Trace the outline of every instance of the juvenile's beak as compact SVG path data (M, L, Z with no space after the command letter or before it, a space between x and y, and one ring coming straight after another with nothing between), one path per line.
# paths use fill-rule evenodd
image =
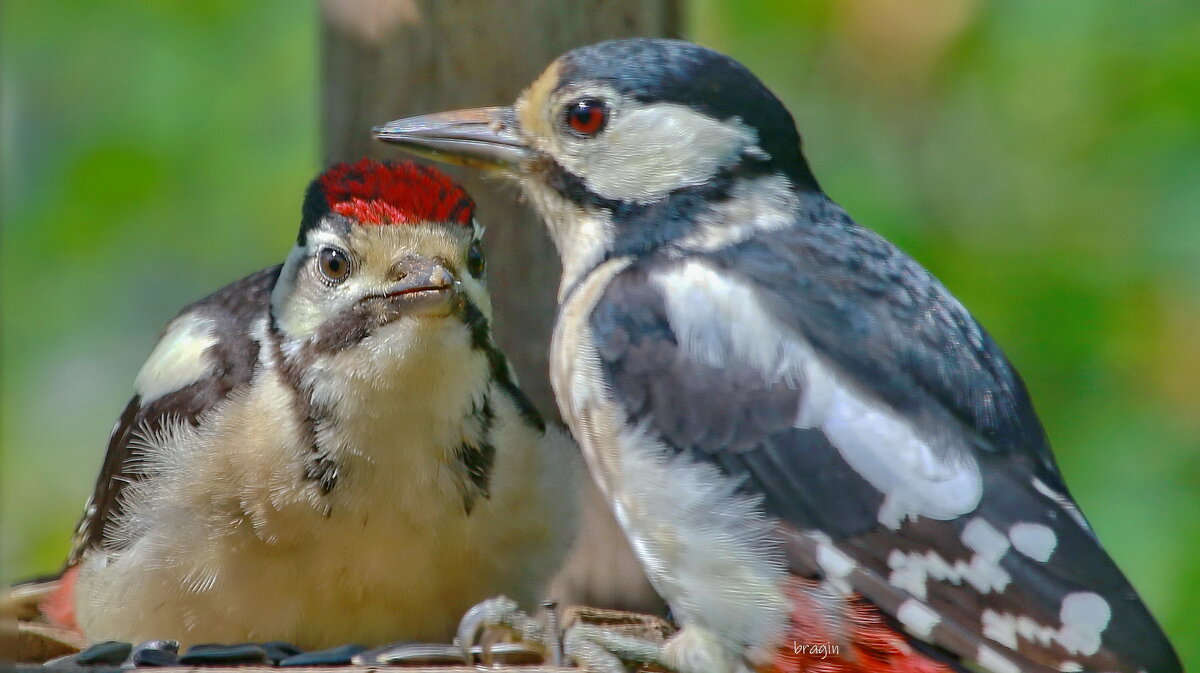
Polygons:
M389 284L372 294L363 297L360 302L379 311L381 325L401 317L444 313L451 304L458 290L458 283L452 271L443 262L417 255L408 255L394 264L389 271Z
M385 297L393 298L422 293L431 295L455 289L456 280L452 272L442 262L417 255L409 255L393 264L389 274L393 284L386 292Z
M516 132L515 114L512 107L487 107L438 113L396 120L373 129L374 136L381 141L399 145L404 151L445 162L500 170L513 171L529 156L529 148Z

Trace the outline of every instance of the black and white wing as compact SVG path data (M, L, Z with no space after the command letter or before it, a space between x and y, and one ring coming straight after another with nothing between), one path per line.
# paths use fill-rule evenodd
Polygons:
M634 427L646 427L672 449L742 478L742 489L761 498L786 542L791 573L839 582L873 602L912 635L995 673L1018 670L1180 671L1177 658L1147 609L1098 541L1070 498L1022 382L997 346L935 278L880 237L858 227L836 206L825 203L809 223L762 235L711 253L643 258L612 279L589 318L606 383Z
M122 510L122 493L128 484L143 478L139 456L144 439L158 433L167 423L199 423L204 414L229 396L231 392L250 383L258 358L259 342L252 333L253 321L269 316L270 294L281 268L277 266L250 275L185 308L166 327L135 381L135 393L114 427L98 480L76 533L67 566L77 563L86 550L113 545L112 526Z

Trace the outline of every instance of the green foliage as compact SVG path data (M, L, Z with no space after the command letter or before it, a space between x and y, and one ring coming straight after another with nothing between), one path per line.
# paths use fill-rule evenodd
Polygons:
M51 2L12 0L5 3L0 39L3 204L2 289L3 427L0 444L0 511L3 517L3 576L9 579L56 570L68 547L70 536L101 462L109 430L131 393L133 377L161 328L182 306L253 270L282 261L296 232L302 191L317 169L317 12L311 5L291 2Z
M863 223L882 232L931 268L990 329L1026 378L1058 453L1066 478L1107 546L1173 635L1191 669L1200 667L1200 506L1200 138L1200 5L1194 2L895 0L692 0L688 35L740 58L782 96L796 117L822 185ZM183 305L246 273L281 260L295 230L302 189L317 167L317 10L292 2L52 2L8 0L0 25L0 111L3 236L0 297L3 312L0 501L3 576L10 578L55 570L66 551L71 528L91 487L109 430L160 327Z

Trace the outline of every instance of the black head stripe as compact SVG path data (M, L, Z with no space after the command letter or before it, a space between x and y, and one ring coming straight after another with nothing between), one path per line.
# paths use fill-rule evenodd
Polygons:
M297 244L304 245L307 233L317 225L331 211L318 180L313 180L306 191L302 207L301 226L297 238Z

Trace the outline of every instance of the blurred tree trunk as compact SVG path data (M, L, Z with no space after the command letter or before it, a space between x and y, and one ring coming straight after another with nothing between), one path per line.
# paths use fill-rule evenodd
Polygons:
M555 57L572 48L606 39L635 36L677 36L679 29L678 0L322 0L321 105L325 163L368 156L396 159L398 152L370 138L370 127L400 117L455 108L510 103ZM517 189L469 171L446 169L465 184L477 202L480 219L487 229L486 243L498 343L514 363L524 388L547 417L558 416L549 385L547 357L559 272L556 254L540 222L518 199ZM661 613L662 605L645 580L613 518L589 479L583 491L584 522L580 543L554 587L554 598L565 604L584 604Z

